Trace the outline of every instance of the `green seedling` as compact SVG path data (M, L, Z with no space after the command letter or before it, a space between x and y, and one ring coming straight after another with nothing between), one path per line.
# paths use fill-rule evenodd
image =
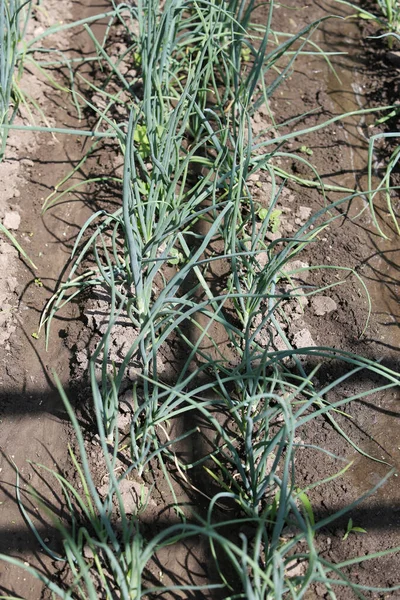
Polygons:
M282 211L278 209L275 209L270 212L268 208L260 208L258 211L259 218L263 221L267 218L269 213L269 219L268 228L272 233L276 233L279 229L281 222L280 216L282 213Z
M307 155L312 156L313 154L313 150L307 146L306 145L302 145L300 148L300 152Z
M1 222L0 225L0 232L7 236L14 246L25 260L35 269L37 268L36 266L23 249L20 245L16 238L14 236Z
M367 532L364 528L356 526L353 525L353 521L351 517L348 522L346 531L342 539L344 541L347 539L350 533L362 533L366 534Z
M276 209L271 212L269 226L272 233L276 233L279 229L281 222L280 215L282 214L282 210Z
M142 62L142 58L139 52L134 52L132 56L133 60L133 63L136 68L141 66Z
M40 288L43 287L43 283L40 278L35 278L34 280L34 284L35 286Z
M136 125L133 136L134 142L137 144L139 153L142 158L147 158L150 153L150 145L149 140L147 134L147 130L146 126L140 125Z
M250 60L251 56L251 51L249 47L247 46L245 46L241 48L241 56L243 60L243 61L247 62Z
M282 211L278 209L275 209L270 212L268 208L260 208L258 211L259 218L263 221L267 218L269 213L269 219L268 228L272 233L276 233L279 229L281 222L280 216L282 213Z
M297 494L297 497L302 507L304 512L308 519L311 525L314 526L315 524L315 518L311 502L308 496L304 491L300 490L299 490Z
M138 179L137 183L139 191L144 197L148 197L150 190L150 185L140 179Z
M168 263L171 265L177 265L183 262L184 261L184 257L182 252L175 248L170 249L170 254L171 258L168 259Z

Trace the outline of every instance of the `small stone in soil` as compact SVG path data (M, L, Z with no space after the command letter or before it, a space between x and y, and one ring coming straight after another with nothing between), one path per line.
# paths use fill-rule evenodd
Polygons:
M311 300L311 304L315 315L320 316L331 313L337 309L337 304L333 299L328 296L316 296Z
M118 429L123 432L125 432L130 426L132 422L132 414L129 412L124 412L122 413L120 412L117 417Z
M83 555L86 560L91 560L94 558L94 554L92 549L87 545L85 545L83 549Z
M268 241L275 241L280 238L281 238L281 233L279 232L267 232L265 236Z
M155 507L156 505L155 501L149 497L150 490L145 486L137 482L124 479L119 485L120 492L126 514L135 514L142 508L142 500L148 507Z
M20 215L15 211L6 211L4 219L3 224L7 229L12 230L16 230L18 229L20 225L21 219Z
M314 341L309 330L304 328L296 333L293 337L292 343L297 349L309 347L316 346Z
M300 206L297 212L297 214L301 221L307 221L309 218L311 214L312 210L310 207Z
M299 273L291 275L292 279L294 276L303 280L306 280L310 273L306 270L309 268L309 264L300 260L295 260L287 263L281 270L285 273L291 273L296 270L303 270Z

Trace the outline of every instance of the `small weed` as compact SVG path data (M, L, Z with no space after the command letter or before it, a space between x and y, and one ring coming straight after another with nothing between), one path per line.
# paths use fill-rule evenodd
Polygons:
M313 150L307 146L306 145L302 145L300 148L300 152L307 155L312 156L313 154Z
M348 522L346 531L342 539L344 541L347 539L350 533L362 533L366 534L367 532L364 528L356 526L353 525L353 521L351 517Z
M251 51L249 47L247 46L241 48L241 56L243 60L243 61L247 62L250 60L251 56Z
M259 218L263 221L269 216L268 228L272 233L276 233L278 231L281 224L281 217L282 211L278 209L275 209L271 211L268 209L263 207L258 210L258 214Z
M134 52L132 56L133 60L133 63L136 68L140 67L142 63L142 59L140 54L138 52Z
M170 253L171 258L168 259L168 263L171 265L177 265L183 262L184 258L183 254L179 250L175 248L171 248Z
M276 209L271 212L269 226L272 233L276 233L279 229L281 222L280 215L282 214L282 210Z
M133 136L134 142L138 145L138 149L139 153L142 158L147 158L150 153L150 145L146 126L140 125L136 125Z

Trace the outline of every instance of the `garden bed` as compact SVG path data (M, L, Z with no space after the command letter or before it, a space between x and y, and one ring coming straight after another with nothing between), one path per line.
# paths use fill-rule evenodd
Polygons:
M322 19L330 14L351 15L349 6L313 2L310 9L290 0L273 10L272 30L294 35L321 20L306 54L299 55L269 102L236 122L237 136L224 134L235 126L228 116L236 97L217 98L233 81L206 80L213 91L205 98L188 69L159 106L150 88L158 62L150 63L149 22L126 18L109 31L103 18L92 36L80 29L66 29L43 42L47 48L55 45L71 59L106 53L112 60L84 62L74 80L87 105L79 121L67 95L39 72L27 68L23 78L51 126L109 133L114 122L118 140L100 141L80 167L91 142L75 135L11 131L2 170L2 218L37 267L23 266L9 240L1 240L3 310L2 339L1 450L1 554L20 558L43 574L41 581L7 561L0 565L1 593L35 599L75 586L75 597L86 598L295 598L301 588L305 598L396 598L398 581L399 554L387 549L400 547L397 473L398 459L398 237L384 198L375 196L373 212L367 200L369 136L395 129L394 119L376 125L382 105L394 104L397 78L382 40L366 41L367 30L354 20ZM19 501L15 489L15 464L21 476L16 488L33 486L67 528L56 527L28 493ZM101 7L72 1L63 7L67 23L113 9L106 1ZM38 37L60 16L50 0L31 23L28 35ZM282 143L260 169L258 161L262 147L247 157L249 129L265 147L281 135ZM242 74L254 72L263 33L250 52L244 44L240 50ZM379 142L374 156L376 180L394 147ZM63 474L73 487L68 494L48 471L25 465L28 459ZM170 145L182 134L170 115L178 110L189 131L174 154ZM62 198L51 192L72 168L77 169L62 189L71 188ZM267 23L268 6L256 10L251 20L260 25ZM66 87L68 70L51 71L59 87ZM71 403L63 404L52 373L56 372ZM182 97L192 98L198 92L196 110L186 112ZM275 65L282 71L292 58L290 46ZM171 155L170 163L152 147L156 138ZM234 160L245 183L236 197ZM78 254L91 235L97 244L97 256L90 247ZM135 251L141 243L141 277L135 265ZM193 51L193 66L203 78L202 64ZM277 73L270 67L263 81L270 85ZM71 289L82 291L61 307ZM330 564L341 565L343 580L331 569ZM398 198L392 191L392 209L397 217ZM59 560L68 548L69 569ZM203 51L204 64L213 51L212 44ZM152 208L164 194L166 208ZM54 202L41 217L43 201ZM183 163L182 179L171 185ZM111 98L109 121L102 120ZM50 318L39 331L40 316ZM196 46L177 53L182 59ZM282 256L282 266L268 270ZM374 490L360 505L357 499ZM322 56L321 51L347 53ZM106 95L100 90L110 77ZM129 102L134 109L128 126ZM170 140L167 128L177 127ZM158 94L166 81L160 76Z

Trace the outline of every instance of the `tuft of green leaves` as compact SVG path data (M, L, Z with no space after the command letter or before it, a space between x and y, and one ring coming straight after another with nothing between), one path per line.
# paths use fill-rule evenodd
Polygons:
M365 534L368 532L363 528L358 526L354 526L352 518L350 518L348 522L346 531L342 539L344 541L347 539L350 533L361 533Z

